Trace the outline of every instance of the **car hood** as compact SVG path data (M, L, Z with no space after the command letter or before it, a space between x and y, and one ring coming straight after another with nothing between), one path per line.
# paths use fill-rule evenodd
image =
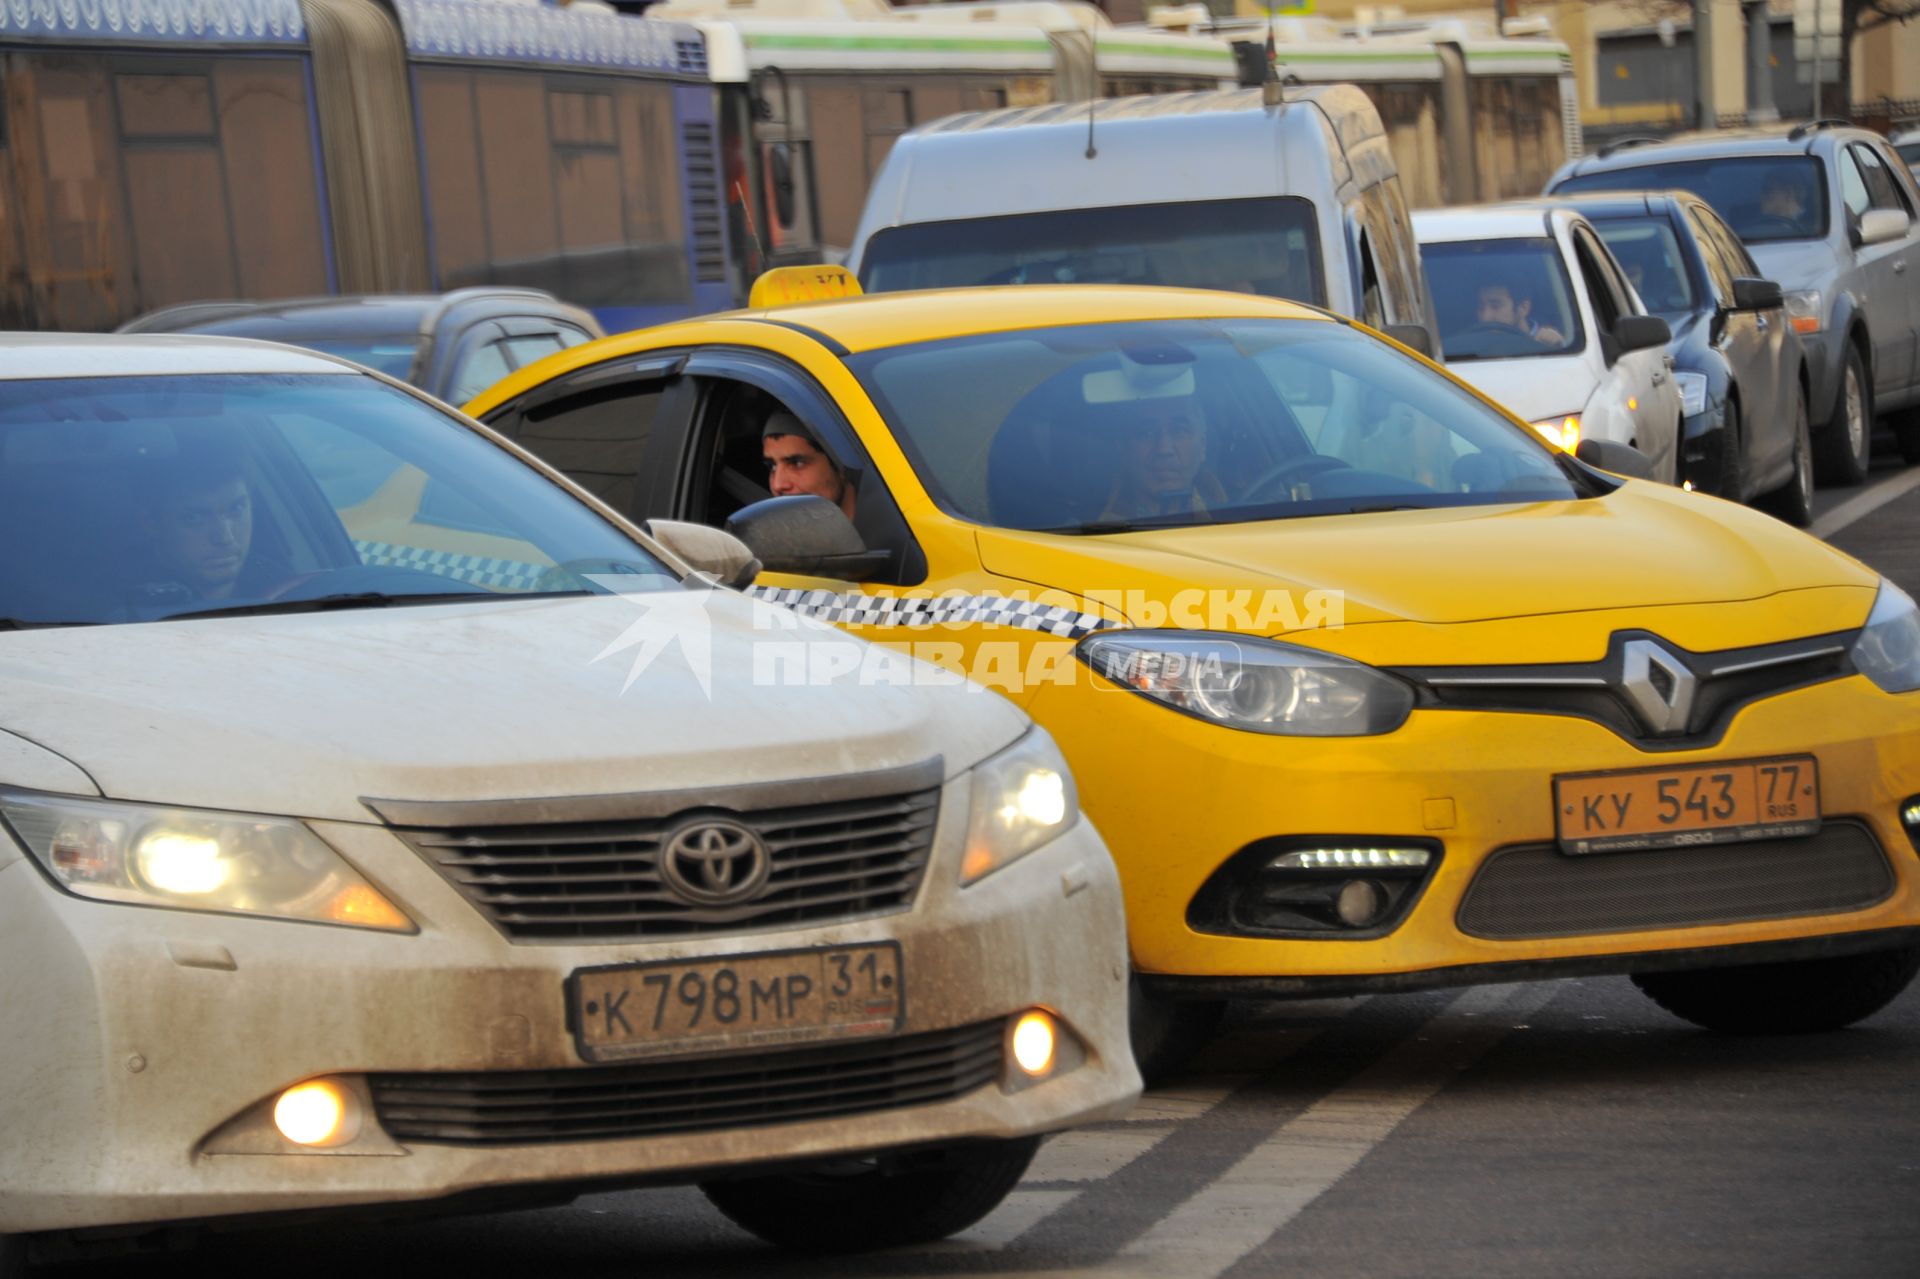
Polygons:
M347 821L372 820L361 799L446 800L575 796L790 780L900 767L942 755L949 777L1017 738L1027 720L1007 702L965 685L864 687L859 662L814 661L812 670L839 676L791 684L808 665L768 661L770 650L791 658L797 644L830 643L836 655L889 655L832 630L768 630L771 614L791 625L791 615L726 591L448 604L358 611L26 631L0 635L0 728L65 757L112 798ZM57 773L43 762L21 774L0 750L0 782L42 787Z
M982 531L982 560L989 571L1080 595L1135 625L1227 629L1272 635L1338 621L1348 633L1388 622L1440 628L1529 617L1613 614L1667 608L1710 609L1726 603L1828 594L1827 602L1802 615L1774 610L1777 633L1733 638L1726 647L1843 629L1863 623L1879 579L1857 562L1763 514L1717 499L1631 480L1608 496L1577 501L1336 516L1086 537ZM1236 593L1252 596L1250 626L1230 609ZM1317 616L1313 592L1330 592L1339 602ZM1554 660L1521 652L1498 660ZM1200 611L1166 613L1184 600Z
M1518 416L1531 422L1582 412L1595 387L1594 376L1585 361L1577 356L1563 357L1531 356L1513 359L1475 360L1447 364L1448 370Z
M1763 277L1774 281L1787 291L1811 288L1830 288L1836 271L1835 251L1826 240L1798 240L1751 244L1747 247Z

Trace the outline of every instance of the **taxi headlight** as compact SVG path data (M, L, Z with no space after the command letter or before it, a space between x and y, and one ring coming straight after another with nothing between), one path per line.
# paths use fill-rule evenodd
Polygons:
M1411 688L1397 679L1359 663L1313 650L1263 639L1194 632L1103 632L1087 638L1075 650L1097 673L1130 690L1191 715L1241 730L1282 735L1315 736L1360 736L1390 733L1406 721L1415 699Z
M1886 692L1902 693L1920 690L1920 611L1912 597L1893 583L1882 578L1874 607L1852 650L1852 659L1856 669Z
M1036 725L1014 745L976 766L971 775L971 811L961 881L968 885L1036 850L1073 826L1079 816L1077 793L1068 766L1048 734Z
M105 901L212 912L242 914L412 932L413 922L302 823L284 818L149 806L0 788L0 817L57 884L78 896Z

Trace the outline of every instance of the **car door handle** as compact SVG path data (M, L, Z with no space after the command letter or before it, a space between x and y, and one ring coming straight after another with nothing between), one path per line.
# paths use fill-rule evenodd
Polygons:
M1903 274L1907 268L1907 262L1903 259L1894 261L1893 270L1895 274Z
M1656 369L1652 375L1651 381L1653 386L1658 386L1664 383L1667 378L1667 372L1663 369Z
M1769 330L1770 322L1763 313L1755 316L1756 322L1756 330L1763 333Z

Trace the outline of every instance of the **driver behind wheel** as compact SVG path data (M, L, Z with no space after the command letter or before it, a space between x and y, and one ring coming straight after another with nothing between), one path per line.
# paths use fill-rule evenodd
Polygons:
M1484 325L1499 325L1524 332L1542 346L1557 347L1564 345L1566 337L1558 330L1532 318L1534 300L1526 289L1505 282L1493 281L1481 285L1477 293L1476 314L1477 322Z
M147 499L140 522L152 563L137 592L148 602L175 600L219 600L262 595L288 573L263 562L266 557L254 554L252 494L240 452L222 442L183 441L175 455L157 464L146 485Z
M1184 514L1204 514L1226 502L1226 493L1206 468L1207 422L1197 395L1190 395L1141 399L1126 406L1118 431L1119 472L1101 520L1121 520Z

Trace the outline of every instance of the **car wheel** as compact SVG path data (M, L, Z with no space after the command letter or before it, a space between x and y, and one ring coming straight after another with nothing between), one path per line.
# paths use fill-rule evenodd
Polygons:
M1175 1000L1147 993L1136 973L1129 985L1129 1025L1131 1044L1137 1067L1149 1087L1167 1082L1214 1036L1227 1008L1224 1000Z
M1900 949L1793 962L1635 975L1632 982L1664 1009L1705 1029L1733 1033L1808 1033L1840 1029L1879 1011L1903 991L1920 971L1920 945Z
M1906 409L1894 419L1893 427L1901 456L1906 465L1920 465L1920 405Z
M1872 408L1871 385L1857 347L1849 343L1842 373L1842 385L1833 416L1824 433L1824 469L1834 481L1844 484L1859 484L1869 472L1872 429Z
M997 1207L1025 1173L1040 1143L1036 1138L971 1144L916 1153L848 1161L814 1171L720 1181L701 1186L707 1197L729 1219L767 1242L793 1250L818 1254L855 1252L933 1242L968 1228Z
M1795 430L1792 477L1783 485L1766 495L1763 505L1779 518L1795 527L1806 528L1814 521L1814 482L1811 438L1805 391L1801 391L1796 397Z
M27 1279L33 1272L27 1257L27 1241L24 1236L0 1234L0 1279Z

